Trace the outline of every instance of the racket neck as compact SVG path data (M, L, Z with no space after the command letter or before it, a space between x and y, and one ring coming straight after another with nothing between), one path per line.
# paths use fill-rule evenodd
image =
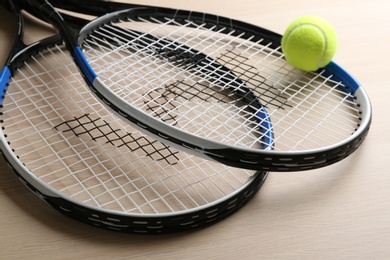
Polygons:
M67 44L67 48L72 52L76 49L77 45L76 41L74 40L78 34L77 30L73 29L67 24L63 18L54 8L48 1L44 0L18 0L18 2L22 3L25 10L37 17L52 24L59 32L63 37Z
M6 6L4 1L0 4L3 6L9 11L13 13L15 17L15 21L17 25L17 32L14 41L14 43L5 64L8 66L10 65L15 54L25 47L22 40L23 36L23 18L19 10L12 1L7 1L7 2Z

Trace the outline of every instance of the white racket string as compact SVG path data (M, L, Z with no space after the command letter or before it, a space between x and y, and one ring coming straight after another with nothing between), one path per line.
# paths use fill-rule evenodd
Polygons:
M39 181L78 202L108 210L138 214L161 214L195 209L220 200L245 186L255 173L254 171L232 168L180 152L136 131L119 118L115 116L92 95L80 76L69 55L62 46L57 46L34 56L31 62L27 62L15 73L4 101L2 114L4 130L10 143L19 159Z
M237 32L229 28L191 21L180 22L170 19L140 18L136 21L129 19L101 26L87 37L83 46L87 58L105 84L127 102L152 116L174 126L198 136L233 145L258 149L267 131L273 131L275 137L272 144L276 150L285 151L311 150L334 144L343 140L354 132L360 117L358 105L353 101L353 96L338 89L340 83L331 81L329 77L314 73L301 72L286 64L278 48L274 50L263 44L263 39L254 38L250 36L240 39L243 33L236 36ZM265 120L256 116L260 108L252 105L239 105L234 98L234 92L224 93L218 90L231 86L238 88L233 82L238 79L242 80L244 86L253 91L267 111L272 124L272 129L261 129L257 120ZM186 58L180 54L175 57L160 55L155 48L164 48L164 43L169 45L166 49L189 51L199 52L217 63L206 64L202 70L191 68L191 61L181 61ZM201 95L206 91L215 98L215 102L203 102L213 106L208 107L201 102ZM230 69L224 73L218 74L215 64L220 64ZM145 100L146 93L157 92L156 97L148 96L151 100ZM187 90L194 99L183 96ZM234 99L226 103L226 95ZM230 72L234 79L226 79ZM152 112L150 108L151 104L155 105ZM155 36L154 43L150 38ZM176 90L171 89L177 84ZM114 78L119 77L119 81Z
M281 133L275 136L274 144L284 145L284 142L279 142L279 137L288 137L290 131L300 131L305 134L300 138L290 139L290 143L296 142L296 144L290 147L276 146L281 150L297 150L310 149L314 146L298 146L304 141L312 141L315 147L320 147L324 145L332 145L335 141L335 136L339 136L340 140L344 139L346 135L353 133L356 126L356 122L359 121L359 111L354 103L350 100L354 98L351 94L347 94L338 89L340 82L329 84L329 78L309 72L299 77L294 76L295 81L279 83L289 77L290 73L294 73L296 71L290 71L286 74L279 74L283 67L271 74L266 72L270 67L262 64L268 57L272 58L271 66L282 60L283 54L273 55L278 49L267 51L264 49L259 50L267 55L256 63L256 58L254 54L248 53L249 50L253 50L255 46L251 45L247 48L242 50L242 54L247 54L249 60L253 63L253 67L259 68L259 71L268 75L267 79L277 79L277 81L270 83L274 86L280 84L280 95L284 95L289 92L289 88L292 88L290 97L287 99L293 108L284 116L280 117L277 110L270 112L270 118L275 118L276 120L272 120L274 128L278 126L278 122L288 121L288 118L298 114L300 119L305 119L306 123L299 124L294 122ZM310 93L306 94L301 99L299 96L308 86L314 88ZM337 101L335 106L327 108L321 106L321 104L326 104L328 99L330 103L334 103L335 98ZM344 120L334 120L330 117L339 113L345 117L339 116ZM296 86L301 85L298 81L306 82L297 91ZM327 127L320 127L325 122L330 125ZM315 114L313 113L308 117L312 110L316 110ZM325 140L320 136L326 136ZM347 110L353 109L352 113ZM311 98L314 102L309 102ZM321 140L321 142L316 142L316 140ZM276 72L279 73L275 78ZM319 124L314 127L313 124ZM306 129L310 129L309 133ZM318 81L313 84L314 81Z
M128 83L136 84L140 87L131 91L121 90L117 91L119 95L143 91L141 95L135 95L133 101L139 104L141 109L147 110L151 103L156 102L156 108L153 113L159 115L164 114L168 114L168 118L177 118L182 129L191 129L196 134L207 136L216 136L216 133L223 128L227 128L226 131L219 132L218 137L222 142L227 142L231 140L236 140L240 142L247 138L246 145L261 144L264 134L258 130L259 126L253 118L253 113L248 113L248 105L239 107L234 100L226 103L232 94L221 94L220 100L216 95L220 93L212 88L222 80L216 78L214 70L206 68L201 71L196 69L192 72L182 70L176 66L172 66L169 61L164 63L157 57L151 56L138 55L139 51L145 51L143 45L133 53L120 48L123 53L120 57L123 62L129 55L134 56L134 61L124 65L120 64L114 64L123 68L137 67L132 78ZM181 86L176 87L186 95L188 91L189 98L183 100L175 95L168 96L164 96L164 104L155 99L147 102L142 98L145 96L145 89L150 89L150 93L156 90L164 90L163 86L172 85L172 75L179 75L184 73L188 74L179 77L184 79L189 78L192 80L187 83L178 81ZM94 53L90 55L97 57L105 56L107 44L111 44L106 40L109 34L104 34L105 29L101 29L98 33L91 35L91 39L85 44L85 47L90 46L86 52ZM203 94L205 90L209 91L206 102L199 103L200 99L189 100L187 99ZM104 71L112 71L112 65L105 62ZM156 68L152 68L148 65L162 63L162 65ZM216 83L208 82L207 78L215 79ZM156 72L161 74L156 83ZM113 41L112 48L115 49L115 41ZM219 118L215 114L224 115ZM137 41L143 41L138 36ZM103 48L103 53L97 50ZM150 77L153 78L150 80L144 80ZM253 138L248 138L248 133ZM100 45L94 49L94 45ZM234 116L239 113L242 116ZM104 41L103 47L100 43ZM103 66L102 62L98 67ZM233 80L239 79L236 76ZM192 112L197 110L199 113ZM129 32L129 38L132 32ZM230 128L225 127L230 125ZM180 89L182 87L187 89Z

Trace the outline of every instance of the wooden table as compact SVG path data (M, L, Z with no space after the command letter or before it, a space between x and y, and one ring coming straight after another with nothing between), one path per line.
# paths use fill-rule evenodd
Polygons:
M261 190L244 208L220 223L204 229L177 234L153 236L121 234L95 228L65 217L41 201L20 183L0 158L0 259L181 259L390 259L390 151L389 116L390 106L386 98L390 97L390 49L390 2L386 0L336 0L324 1L288 0L270 1L248 0L239 1L233 0L188 0L184 1L144 0L143 3L211 12L253 23L281 33L290 21L304 14L316 14L325 17L333 23L339 34L339 46L335 60L355 76L367 90L373 104L373 124L368 137L362 147L348 159L327 168L305 172L283 173L271 173ZM0 58L3 63L12 43L8 34L13 32L9 25L13 20L1 11ZM40 36L37 28L30 28L36 32L27 34L30 40Z

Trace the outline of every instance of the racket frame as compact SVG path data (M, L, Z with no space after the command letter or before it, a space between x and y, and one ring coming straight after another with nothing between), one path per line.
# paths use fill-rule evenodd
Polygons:
M0 152L21 182L37 195L41 199L65 215L95 226L118 231L136 233L168 233L203 227L210 225L227 217L245 205L257 192L265 180L268 174L267 172L257 172L244 184L238 189L224 197L199 207L173 213L151 214L131 214L123 212L117 212L92 206L65 196L60 192L43 182L36 176L30 172L26 165L21 162L19 156L16 155L2 128L0 128ZM0 113L3 113L3 99L7 89L8 83L14 71L28 58L32 55L52 46L58 45L64 42L63 37L56 35L39 41L27 46L22 43L23 29L23 20L19 10L14 5L12 11L17 14L18 28L18 34L16 44L10 53L7 65L2 69L1 80L2 86L4 93L1 98L1 104Z

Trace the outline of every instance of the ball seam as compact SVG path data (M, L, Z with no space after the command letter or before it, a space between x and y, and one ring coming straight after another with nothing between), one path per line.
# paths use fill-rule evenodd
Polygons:
M322 66L322 62L325 55L325 54L327 47L326 35L325 34L318 26L312 24L306 23L305 23L297 26L288 33L286 40L286 44L287 44L291 34L296 30L300 28L300 27L307 26L311 26L315 28L316 30L320 32L324 40L324 47L318 63L318 68L321 68Z

